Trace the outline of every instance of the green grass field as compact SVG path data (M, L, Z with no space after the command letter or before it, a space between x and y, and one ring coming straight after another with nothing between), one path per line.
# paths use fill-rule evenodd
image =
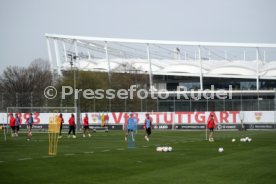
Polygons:
M136 136L136 149L128 149L127 144L124 140L124 131L112 131L108 133L96 133L90 138L82 138L80 133L76 139L69 138L64 134L58 145L58 155L49 157L48 154L48 135L41 133L33 134L33 141L26 141L26 134L22 133L19 137L15 138L8 137L5 143L3 139L3 133L0 134L0 172L1 183L5 184L9 183L13 184L18 183L47 184L51 183L68 184L86 183L93 184L117 183L120 184L171 183L175 184L192 183L230 184L247 183L274 184L276 180L276 131L215 132L215 142L212 143L205 141L205 133L198 131L153 131L150 142L144 141L144 132L140 131ZM155 151L157 145L164 146L166 145L174 147L172 152L162 153ZM254 140L250 143L239 142L239 139L246 136L250 137ZM222 153L217 152L219 147L223 147L225 151ZM236 142L232 143L231 138L236 138Z

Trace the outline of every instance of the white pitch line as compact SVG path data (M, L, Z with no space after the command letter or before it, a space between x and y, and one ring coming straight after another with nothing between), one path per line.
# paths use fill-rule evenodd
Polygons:
M17 160L20 160L18 161L30 160L33 158L22 158Z
M71 156L76 155L74 153L71 153L67 154L63 154L66 156Z
M119 149L115 149L121 151L126 149L122 148L117 148Z
M0 163L4 163L4 161L0 161Z
M104 151L100 151L103 152L109 152L111 150L102 150Z
M93 154L95 152L92 151L90 152L84 152L84 154Z

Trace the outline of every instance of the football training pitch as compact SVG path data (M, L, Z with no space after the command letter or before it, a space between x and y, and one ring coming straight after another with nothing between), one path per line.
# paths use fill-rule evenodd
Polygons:
M154 131L149 142L145 141L144 136L144 131L139 130L135 143L136 148L128 149L128 144L124 141L124 131L111 131L108 133L95 133L89 138L83 138L82 134L78 134L76 139L68 138L64 132L62 139L59 139L57 156L48 156L48 135L45 133L34 133L32 141L26 141L27 135L22 133L17 138L13 138L9 135L4 143L3 132L1 132L0 149L0 183L5 184L9 183L13 184L18 183L47 184L51 183L68 184L86 183L93 184L103 184L107 183L130 184L134 183L147 184L156 183L161 184L205 183L215 184L220 183L226 184L249 183L275 184L276 178L276 131L246 131L242 132L234 131L225 131L215 132L215 142L209 142L205 140L205 131ZM173 152L156 152L156 146L172 146ZM252 142L240 142L240 138L248 136L252 138ZM218 147L224 147L224 152L218 153ZM236 138L236 142L231 142L232 138Z

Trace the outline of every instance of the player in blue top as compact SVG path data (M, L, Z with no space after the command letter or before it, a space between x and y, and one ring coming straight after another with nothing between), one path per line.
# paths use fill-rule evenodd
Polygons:
M127 141L128 136L131 135L132 139L132 141L135 141L133 133L136 126L136 120L137 119L133 118L133 114L131 113L129 118L128 118L127 122L126 126L127 124L127 131L125 135L125 141Z
M28 140L27 138L28 142L30 140L32 136L32 132L33 120L32 113L29 114L28 123L27 121L28 125Z
M151 133L152 123L153 120L152 119L147 112L145 121L144 126L144 127L146 131L145 139L148 141L149 141L149 137Z
M18 134L20 127L21 122L20 118L16 112L16 115L15 120L16 118L15 125L16 129L14 130L16 131L15 134L17 137L18 135Z

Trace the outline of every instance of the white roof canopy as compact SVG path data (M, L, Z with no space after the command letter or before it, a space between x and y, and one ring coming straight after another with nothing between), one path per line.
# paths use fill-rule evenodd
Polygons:
M203 90L203 77L241 78L256 79L256 86L259 86L259 79L276 80L276 44L270 43L240 43L218 42L182 41L158 40L131 39L119 38L93 37L75 36L51 34L45 34L48 50L49 58L52 69L58 71L61 75L61 71L70 69L72 63L81 70L91 71L114 72L122 73L133 72L148 74L150 86L152 86L152 75L162 75L191 76L200 77L200 86Z

